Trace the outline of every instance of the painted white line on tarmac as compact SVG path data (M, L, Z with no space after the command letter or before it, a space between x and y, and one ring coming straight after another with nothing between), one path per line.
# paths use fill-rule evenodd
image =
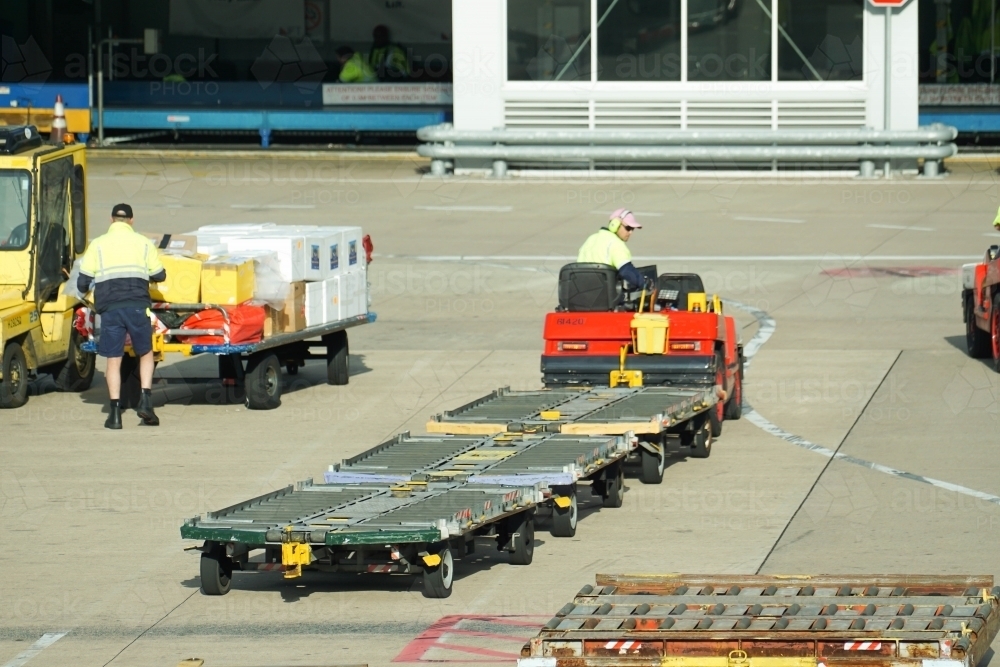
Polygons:
M988 232L983 234L985 235L983 236L998 238L1000 238L1000 233L996 232Z
M835 261L839 262L878 261L976 261L982 258L979 255L841 255L834 253L821 255L739 255L717 256L634 256L633 260L648 261L692 262L812 262ZM569 262L577 260L575 255L412 255L375 253L379 257L420 261L460 262L471 261L517 261L534 262L557 261Z
M229 208L238 209L280 209L303 210L308 210L315 209L315 205L305 204L300 205L292 204L231 204Z
M416 210L435 211L476 212L509 212L513 211L513 206L465 206L459 205L437 206L428 206L418 205L413 207Z
M935 231L934 228L914 226L893 225L887 224L869 224L868 227L871 228L895 230L908 231L923 231L928 232Z
M46 633L29 647L7 662L1 667L20 667L38 655L41 651L50 646L67 634L67 632L54 632L52 633Z
M740 216L736 216L733 219L738 221L763 222L797 224L803 224L807 220L799 219L780 218L764 217Z
M743 417L762 430L785 441L826 457L850 463L892 476L926 484L995 504L1000 506L1000 497L949 482L907 472L845 454L814 443L802 437L783 430L763 416L744 400L743 409ZM725 300L726 305L742 310L754 316L759 325L758 331L744 347L745 367L749 367L753 357L776 331L776 321L764 311L737 301Z
M632 211L634 215L652 217L662 217L664 214L661 212L652 212L636 211ZM590 214L609 215L612 211L599 210L591 210Z

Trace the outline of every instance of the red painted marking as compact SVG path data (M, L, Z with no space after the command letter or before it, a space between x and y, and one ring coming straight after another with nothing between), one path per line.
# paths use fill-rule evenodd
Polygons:
M853 651L877 651L881 650L882 642L845 642L844 646L844 650Z
M538 629L541 623L529 619L548 619L548 616L523 615L519 616L485 615L449 615L441 618L414 639L393 659L393 663L410 662L470 662L469 658L458 654L454 659L426 659L422 657L431 649L440 649L481 656L474 662L508 662L519 657L520 647L531 638L462 629L457 626L464 621L482 621L522 628ZM512 652L499 651L472 646L456 645L441 640L448 634L479 637L512 642Z

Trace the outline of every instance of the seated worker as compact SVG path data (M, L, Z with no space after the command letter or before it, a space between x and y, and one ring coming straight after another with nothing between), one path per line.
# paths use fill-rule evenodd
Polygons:
M405 50L399 45L391 42L389 28L384 25L377 25L373 31L373 44L369 57L368 62L380 81L403 81L409 79L411 73L409 61Z
M998 211L996 216L993 222L993 225L996 230L996 231L1000 232L1000 208L998 208Z
M378 81L375 73L359 52L357 54L351 46L343 46L337 49L336 53L341 66L341 70L339 76L339 81L343 83L372 83Z
M621 208L612 213L607 227L600 229L585 241L578 254L577 263L599 263L613 266L629 289L639 289L645 286L646 280L633 265L631 254L626 244L634 229L642 228L631 211Z

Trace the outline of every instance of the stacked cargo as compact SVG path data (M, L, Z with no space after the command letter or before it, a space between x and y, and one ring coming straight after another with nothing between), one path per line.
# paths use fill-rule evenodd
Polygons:
M361 228L354 226L279 226L272 223L206 225L184 235L149 235L161 250L163 262L167 270L167 281L151 287L153 300L171 304L204 304L235 306L251 303L266 308L264 337L279 333L291 333L364 315L368 310L367 256Z

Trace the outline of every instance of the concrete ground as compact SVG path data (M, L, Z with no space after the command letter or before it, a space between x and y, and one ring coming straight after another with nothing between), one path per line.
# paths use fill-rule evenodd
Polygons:
M998 202L996 173L985 166L967 166L941 180L713 177L489 180L424 177L416 159L298 159L91 159L88 206L94 236L105 230L111 205L124 199L134 206L139 230L179 233L205 223L246 222L361 224L374 239L377 255L370 278L377 323L351 331L351 385L331 388L318 361L287 381L281 409L257 413L224 401L213 358L172 359L158 368L155 392L163 426L143 429L132 414L118 434L103 430L104 375L83 395L55 393L50 380L39 380L26 407L0 414L0 569L0 665L160 666L199 656L208 667L385 664L395 661L512 664L521 644L598 572L809 573L999 573L1000 505L974 493L1000 495L1000 376L965 355L958 268L1000 240L989 228ZM700 271L709 289L773 319L773 336L745 311L734 309L755 354L747 374L748 417L727 424L709 459L673 462L659 487L628 479L624 507L613 511L588 502L575 539L555 539L540 529L532 566L513 567L493 551L459 563L453 596L446 600L425 599L419 578L316 574L287 582L275 574L240 573L224 598L199 593L198 559L177 531L183 519L304 479L405 429L420 433L428 416L502 387L538 387L542 315L555 304L557 270L618 205L630 207L645 225L632 239L633 253L661 269ZM804 447L793 436L856 458L835 460ZM46 633L68 633L41 651L28 648ZM885 472L890 468L924 477L905 478ZM966 488L946 491L929 478Z

